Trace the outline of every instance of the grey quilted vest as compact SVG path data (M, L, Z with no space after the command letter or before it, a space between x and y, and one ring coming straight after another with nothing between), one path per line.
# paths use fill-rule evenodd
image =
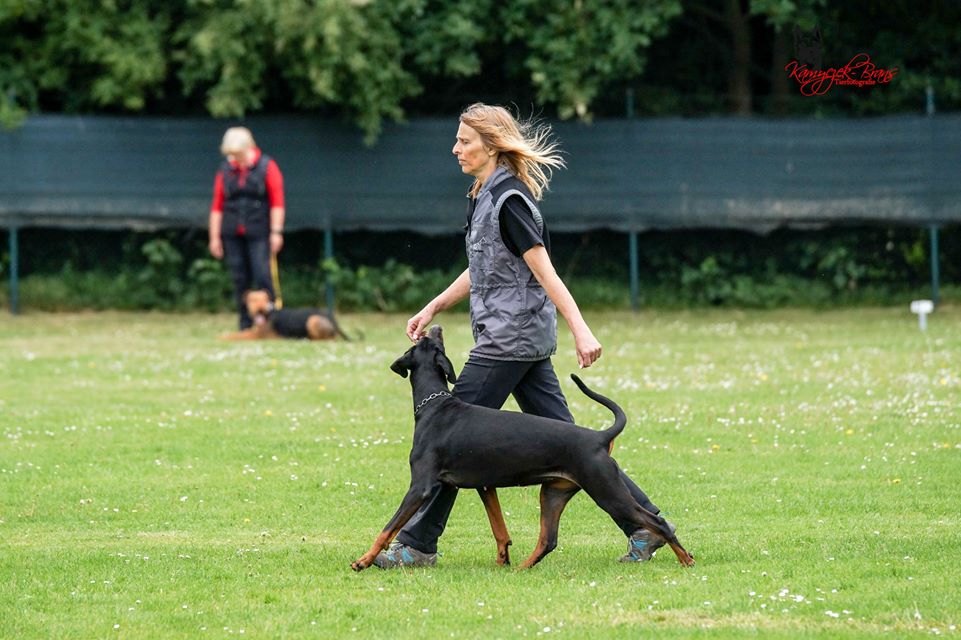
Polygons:
M518 194L527 202L539 227L543 230L543 220L532 195L523 183L502 167L498 167L485 183L476 198L466 240L470 281L470 314L475 345L470 354L490 359L516 361L535 361L550 357L556 350L556 309L522 257L514 256L506 247L500 235L499 214L506 197Z

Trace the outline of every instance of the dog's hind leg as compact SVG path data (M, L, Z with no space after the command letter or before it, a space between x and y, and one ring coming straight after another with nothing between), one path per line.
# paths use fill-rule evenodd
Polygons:
M488 488L484 487L477 490L484 505L489 519L493 535L497 545L497 565L510 565L509 551L508 547L512 544L503 516L495 488Z
M519 568L525 569L530 568L556 548L560 516L569 501L581 488L574 483L566 480L555 480L542 484L540 496L541 519L541 532L536 546L531 555Z
M639 528L644 528L663 538L675 553L680 563L685 566L694 566L694 559L681 545L664 518L645 509L638 505L621 479L617 466L612 459L608 459L580 476L584 479L581 485L591 498L617 522L631 522Z
M332 324L328 319L320 315L315 314L308 317L306 324L306 330L309 340L323 340L332 339L336 333Z

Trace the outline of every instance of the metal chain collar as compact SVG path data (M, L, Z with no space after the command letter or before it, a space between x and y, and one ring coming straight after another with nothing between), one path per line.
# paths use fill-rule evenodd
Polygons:
M417 414L422 407L432 400L438 397L447 396L452 397L452 394L446 391L441 391L439 392L433 393L421 401L414 409L414 413Z

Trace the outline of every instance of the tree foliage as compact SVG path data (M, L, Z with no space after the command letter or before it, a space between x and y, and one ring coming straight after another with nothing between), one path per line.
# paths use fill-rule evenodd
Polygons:
M961 29L961 3L932 0L899 0L881 3L870 0L850 0L839 4L825 0L682 0L682 15L670 23L668 34L648 48L648 72L635 83L642 97L641 113L681 113L695 115L726 113L759 114L867 115L902 112L923 112L926 87L931 86L941 108L961 109ZM800 96L797 85L786 82L785 63L796 56L795 28L807 34L817 27L820 36L818 44L824 69L843 67L857 53L866 53L878 67L899 69L893 82L872 87L838 87L814 99Z
M613 79L635 77L640 74L646 61L643 51L650 46L654 38L665 33L668 21L680 13L680 2L639 3L632 0L615 0L603 3L578 0L520 0L504 5L502 20L507 29L507 40L526 43L528 54L524 62L541 103L556 104L561 118L579 117L584 118L590 114L590 106L602 88Z
M637 91L640 113L874 113L921 109L924 88L931 84L943 106L961 106L961 5L925 0L880 3L864 0L839 3L811 0L449 0L0 0L0 121L10 127L32 112L199 114L238 118L250 113L302 111L347 117L374 138L385 120L401 120L406 113L446 114L476 98L492 97L565 118L623 114L625 90ZM782 71L795 25L809 31L816 23L824 35L824 61L839 65L856 52L867 50L880 65L899 68L898 80L880 90L836 91L822 99L802 101L790 93Z
M1 0L0 5L0 37L4 43L0 53L0 117L7 124L51 101L58 110L72 111L116 108L129 111L140 111L159 93L168 74L168 56L165 39L172 22L165 4L148 0Z
M491 72L482 61L523 68L539 102L556 107L561 116L588 116L593 99L604 85L641 72L645 50L680 9L679 0L617 1L605 3L531 0L458 2L429 0L0 0L0 35L5 37L0 84L4 95L0 115L7 124L30 111L101 111L204 112L223 117L236 117L263 110L305 110L344 114L369 134L376 135L383 120L403 118L405 100L450 80L477 77ZM505 46L521 56L520 65L497 56Z

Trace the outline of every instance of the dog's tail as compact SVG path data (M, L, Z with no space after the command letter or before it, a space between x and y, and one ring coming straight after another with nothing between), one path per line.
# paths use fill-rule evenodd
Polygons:
M585 395L611 410L614 415L614 424L609 428L600 432L608 445L609 452L613 447L613 441L623 430L626 425L627 418L620 406L608 398L593 391L585 385L577 375L571 373L571 378Z
M347 342L353 341L353 339L344 332L335 318L332 311L327 313L328 317L337 335ZM360 341L364 340L364 333L359 329L355 329L356 336Z

